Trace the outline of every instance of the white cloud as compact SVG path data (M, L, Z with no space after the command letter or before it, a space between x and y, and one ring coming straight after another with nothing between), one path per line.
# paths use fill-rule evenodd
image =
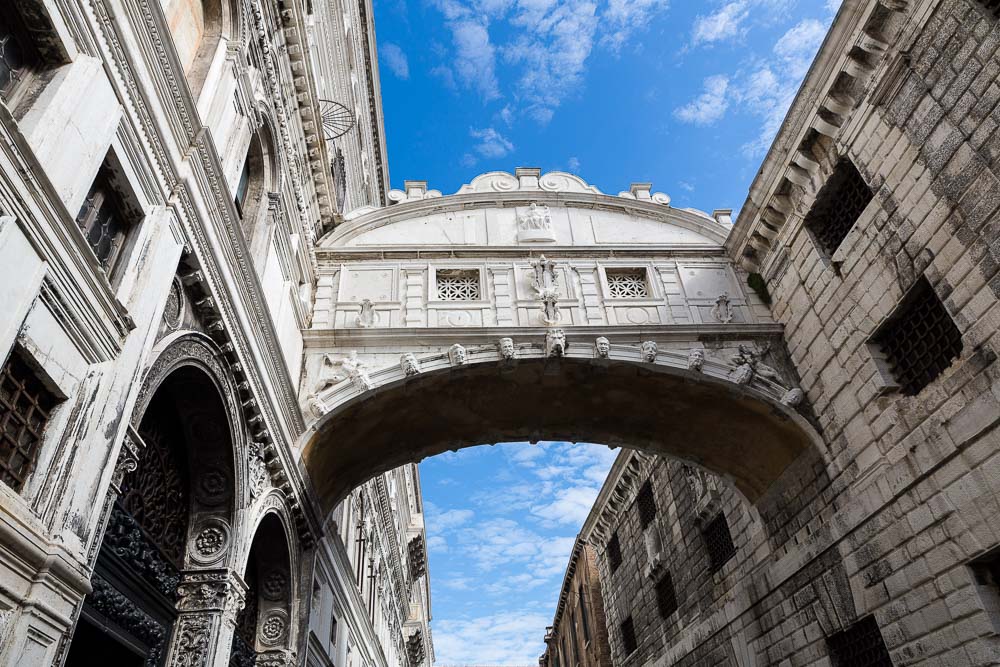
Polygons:
M675 110L674 115L683 122L699 125L709 125L721 119L724 115L728 107L727 93L730 86L730 79L724 75L717 75L705 79L702 94L687 104Z
M842 0L826 0L826 9L832 13L838 12L842 4Z
M717 11L711 14L698 16L695 20L692 37L693 45L710 44L735 37L742 31L744 22L749 15L749 0L739 0L735 2L729 2Z
M474 515L473 510L461 509L453 509L440 512L428 512L427 521L427 531L432 534L439 534L467 523Z
M409 78L409 68L407 56L403 50L397 45L390 42L386 42L380 46L380 53L385 64L392 73L399 78L404 80Z
M631 38L633 33L647 24L652 16L669 8L669 0L609 0L608 5L602 16L602 28L606 31L601 39L601 44L606 46L613 52L618 53Z
M436 660L437 664L534 664L544 648L542 638L546 625L551 623L551 616L522 609L492 615L460 619L435 621L433 626Z
M580 160L576 157L570 157L567 161L567 167L570 172L574 173L578 173L581 165Z
M495 48L490 40L488 29L486 25L474 19L462 19L451 22L451 27L456 53L454 63L454 69L462 81L479 92L485 102L500 97L499 86L495 72L496 64Z
M548 525L568 525L577 527L581 526L586 519L600 490L599 486L583 485L561 488L552 501L532 508L532 513L542 519Z
M773 52L785 62L790 77L800 79L804 76L827 32L827 27L819 21L814 19L808 19L800 22L785 33L774 46Z
M685 181L679 181L678 186L683 190L689 192L695 192L695 186L689 182Z
M489 159L498 159L504 157L514 150L514 145L497 131L492 127L490 128L478 129L470 128L470 136L475 139L479 140L473 149L483 157Z

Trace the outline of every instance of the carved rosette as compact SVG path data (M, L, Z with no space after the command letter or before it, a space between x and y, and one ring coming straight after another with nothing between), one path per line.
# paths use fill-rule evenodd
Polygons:
M262 644L269 646L276 646L282 643L286 636L288 628L288 620L287 613L283 610L275 609L267 612L261 620L259 628L259 638Z
M273 569L264 575L260 583L260 593L266 600L277 601L283 600L287 597L288 585L288 579L286 574L280 569Z
M230 530L226 523L218 519L209 519L201 524L189 549L192 559L199 563L208 564L219 560L225 553L230 543Z

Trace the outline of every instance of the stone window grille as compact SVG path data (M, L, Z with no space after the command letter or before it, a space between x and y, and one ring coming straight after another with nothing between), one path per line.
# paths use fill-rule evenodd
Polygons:
M620 629L623 646L624 654L626 656L630 655L637 650L638 646L634 625L633 617L630 614L620 625Z
M649 298L649 293L645 269L638 269L607 269L606 274L610 298Z
M977 0L978 4L990 14L994 19L1000 19L1000 0Z
M1 2L0 7L0 98L10 106L14 104L20 92L24 90L33 73L41 67L42 60L26 27L22 18L16 8L17 2Z
M131 223L126 213L121 196L115 189L114 182L110 169L104 165L99 171L77 216L76 221L94 255L107 275L111 274L122 252Z
M616 572L622 563L622 556L618 534L615 532L611 537L607 545L607 555L610 571L612 573Z
M657 507L651 483L648 479L640 489L637 495L636 503L640 520L641 526L644 530L655 518L657 513Z
M717 573L736 553L735 547L725 515L721 513L705 526L702 532L709 556L711 573Z
M58 398L46 388L33 370L16 351L12 351L0 372L0 479L16 492L20 492L37 459L42 444L43 432L53 409L58 402Z
M877 347L876 353L887 365L893 380L904 394L914 396L933 381L959 357L963 348L961 333L926 278L921 278L900 303L892 314L876 333L872 340Z
M478 301L481 297L479 270L459 270L453 269L451 270L436 270L437 294L439 299L443 301Z
M868 616L842 631L827 638L827 642L832 662L835 667L892 667L892 662L879 628L874 616Z
M665 572L656 585L655 589L658 609L662 618L666 619L677 610L678 605L675 588L670 572Z
M814 203L803 223L828 256L832 256L839 247L873 198L873 194L861 174L849 159L843 159L838 163L829 179L819 192Z

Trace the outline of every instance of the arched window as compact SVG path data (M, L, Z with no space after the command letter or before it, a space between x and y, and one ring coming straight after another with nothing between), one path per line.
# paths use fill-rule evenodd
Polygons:
M223 37L234 39L235 28L238 24L236 11L229 0L159 0L170 32L177 55L192 92L197 96L200 92Z

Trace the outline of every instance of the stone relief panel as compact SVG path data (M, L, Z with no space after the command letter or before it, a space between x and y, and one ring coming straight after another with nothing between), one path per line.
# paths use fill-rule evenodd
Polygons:
M395 300L396 296L394 267L349 267L343 271L340 284L339 302L349 302L360 305L366 298L374 303L383 303Z
M678 275L688 304L697 320L693 323L712 324L745 324L751 321L745 298L732 269L728 264L703 262L678 262Z

